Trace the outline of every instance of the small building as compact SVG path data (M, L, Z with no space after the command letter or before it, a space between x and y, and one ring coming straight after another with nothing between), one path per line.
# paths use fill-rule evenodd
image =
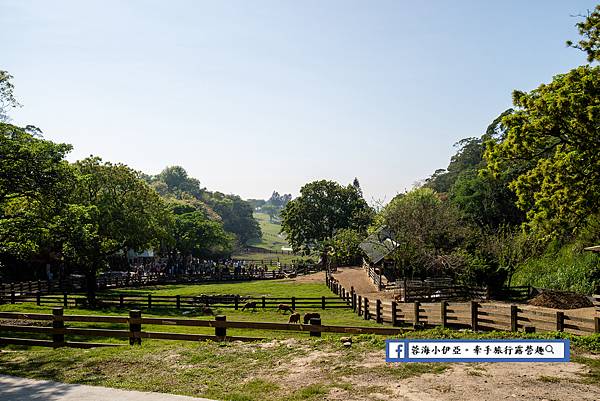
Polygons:
M387 283L387 278L383 277L386 259L385 258L395 250L398 248L398 244L395 240L390 230L386 227L382 227L363 241L359 246L366 256L363 260L363 265L369 276L378 287L379 291L385 287L384 279Z

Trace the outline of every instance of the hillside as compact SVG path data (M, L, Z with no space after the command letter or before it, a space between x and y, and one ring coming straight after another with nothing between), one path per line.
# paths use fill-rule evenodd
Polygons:
M262 240L249 241L249 245L266 249L280 251L284 248L288 248L289 246L283 234L280 234L281 226L280 224L271 222L268 215L264 213L255 212L253 216L259 223L262 233Z

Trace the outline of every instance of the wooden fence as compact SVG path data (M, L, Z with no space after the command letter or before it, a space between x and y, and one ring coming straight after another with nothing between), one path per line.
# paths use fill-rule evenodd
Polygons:
M356 293L353 287L349 290L345 288L332 276L328 275L325 282L331 290L342 299L360 316L367 320L372 319L380 323L388 323L394 326L410 325L416 328L439 326L446 327L469 328L475 330L522 331L558 331L581 335L600 333L600 313L597 308L596 316L592 318L580 317L566 311L543 311L516 305L502 304L495 304L474 301L466 302L451 302L445 301L424 303L416 301L410 303L376 299L369 299ZM596 295L597 305L600 301L600 296Z
M282 265L278 270L256 271L248 271L236 273L221 272L217 274L183 274L171 275L155 273L151 273L140 275L128 275L118 276L114 275L102 276L97 279L97 285L99 290L110 288L133 287L167 284L196 283L231 281L238 281L272 279L279 279L297 275L309 274L319 270L313 265L295 266ZM47 293L55 293L76 292L85 290L86 285L83 277L70 277L64 280L42 280L8 283L0 284L0 298L7 298L12 293L19 294L32 294L36 292Z
M195 341L207 340L230 341L253 341L263 339L258 337L239 337L227 335L227 328L237 329L309 332L311 336L321 337L321 333L399 335L406 330L395 328L322 325L320 319L311 319L309 324L295 324L283 323L227 321L224 315L216 316L214 320L185 319L175 318L143 318L140 310L131 310L128 316L64 315L63 308L54 308L52 314L39 314L4 312L0 312L0 319L10 320L21 324L8 324L4 322L0 324L0 333L35 333L37 337L42 336L51 336L51 339L12 337L0 337L0 344L10 344L57 347L67 346L85 348L104 346L119 346L123 344L66 341L65 336L124 338L128 338L130 345L141 344L142 339L153 339ZM143 325L191 326L195 327L214 328L214 335L166 332L152 332L143 330ZM75 322L128 325L128 329L115 329L80 327L66 327L65 322Z
M203 307L209 307L217 309L230 308L237 310L242 309L247 302L256 302L256 307L264 309L277 308L279 304L285 304L294 309L315 309L350 308L346 302L337 297L265 297L252 297L233 294L218 295L212 294L205 294L194 296L183 296L179 295L161 296L149 294L112 293L110 294L97 294L96 299L97 305L103 307L137 308L184 309L193 309ZM5 299L0 298L0 303L35 303L42 306L51 306L76 307L85 305L87 301L86 296L82 294L43 294L39 293L25 294L18 294L12 293Z

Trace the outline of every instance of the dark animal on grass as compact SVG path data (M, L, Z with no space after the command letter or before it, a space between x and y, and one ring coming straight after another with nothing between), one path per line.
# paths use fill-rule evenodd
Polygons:
M306 313L303 318L304 325L305 324L309 324L310 320L313 319L320 319L320 314L315 312L310 312L312 313Z
M214 315L213 310L209 307L203 307L202 310L202 314L205 315Z
M300 319L301 317L300 313L295 312L295 313L290 314L289 318L288 323L300 323Z
M279 304L277 310L277 312L281 311L285 314L286 311L288 311L291 313L295 312L294 311L290 305L284 304Z
M257 306L257 302L248 302L243 306L242 311L243 311L247 309L251 309L256 310Z

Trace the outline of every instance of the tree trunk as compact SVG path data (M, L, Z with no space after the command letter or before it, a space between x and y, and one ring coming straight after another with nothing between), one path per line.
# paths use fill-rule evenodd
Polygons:
M86 284L87 298L88 306L94 307L96 303L97 280L96 273L96 269L94 268L86 272Z

